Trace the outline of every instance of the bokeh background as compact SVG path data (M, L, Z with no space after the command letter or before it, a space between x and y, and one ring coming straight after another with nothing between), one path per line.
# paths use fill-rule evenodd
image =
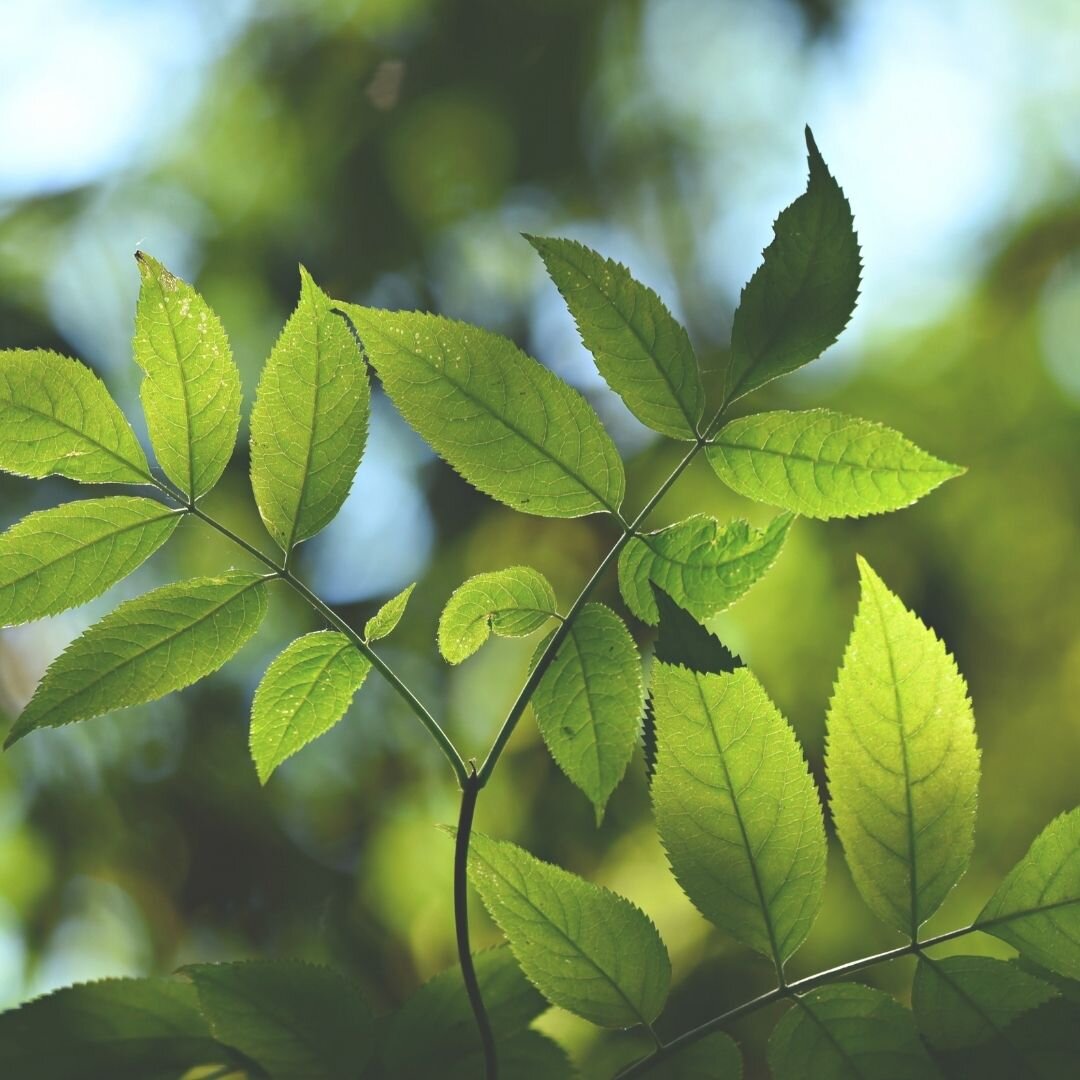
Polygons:
M819 777L825 707L856 605L856 550L944 637L970 682L984 757L975 863L933 927L965 922L1042 825L1080 799L1080 492L1080 7L1072 0L847 0L34 0L0 0L0 347L48 346L81 357L101 373L142 432L130 339L138 278L131 253L142 246L197 285L226 321L250 401L262 362L295 301L301 260L330 294L375 305L432 309L506 332L590 397L629 460L631 509L643 501L680 452L641 429L600 380L522 231L573 235L625 262L684 318L708 368L721 369L738 290L758 263L774 215L805 186L805 121L853 204L867 268L858 312L841 342L817 363L740 404L745 408L830 406L885 422L970 472L906 512L859 522L799 523L775 570L715 626L747 658L799 733ZM282 591L260 636L216 678L151 706L29 738L0 758L0 1007L83 978L164 971L194 960L280 954L328 961L352 972L378 1007L389 1007L453 959L449 843L432 826L455 818L453 778L417 723L373 674L344 722L259 786L246 752L247 704L260 675L281 646L315 626L309 612ZM367 454L341 518L303 549L299 571L354 622L412 580L421 582L403 624L384 650L469 755L482 756L523 676L532 642L495 642L459 669L447 669L433 647L440 605L465 576L526 559L548 574L567 605L614 537L605 522L525 519L470 491L377 398ZM614 798L603 827L549 759L527 718L481 802L478 825L629 895L656 919L672 950L678 988L660 1031L671 1034L767 986L769 970L711 930L674 888L652 829L640 757ZM129 581L80 611L0 634L0 726L15 716L62 645L120 600L164 581L245 562L194 520ZM795 975L897 943L862 907L840 858L833 858L825 914L790 969ZM697 511L768 519L696 466L659 507L657 526ZM632 1036L604 1037L554 1010L543 1021L591 1076L640 1047ZM268 549L247 485L244 446L207 507ZM65 483L0 478L0 527L35 509L89 493ZM899 963L870 977L900 988L906 973ZM496 938L478 912L477 941ZM613 576L599 598L619 604Z

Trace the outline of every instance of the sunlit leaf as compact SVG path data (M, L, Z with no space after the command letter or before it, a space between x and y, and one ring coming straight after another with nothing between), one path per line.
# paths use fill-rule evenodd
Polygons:
M935 1080L941 1076L918 1038L911 1013L882 991L859 985L843 984L818 988L798 997L773 1030L768 1046L768 1061L774 1080Z
M972 712L965 682L939 639L893 595L864 560L859 559L862 596L828 712L826 765L834 820L855 883L872 910L891 927L913 938L921 924L934 913L967 868L973 846L979 767Z
M807 127L809 178L806 192L780 213L774 225L774 238L764 252L764 260L742 292L732 327L731 354L725 385L725 400L730 402L816 358L835 341L848 322L856 305L861 273L860 253L849 203L828 170Z
M293 642L270 664L257 689L253 701L250 734L250 748L259 778L264 784L280 763L332 727L342 718L372 666L343 633L324 631L309 634Z
M437 316L412 312L387 312L344 303L340 305L357 328L365 350L391 399L405 418L450 465L479 490L517 510L544 516L570 518L606 510L617 511L626 486L621 459L591 406L582 396L506 339L494 333Z
M0 350L0 470L35 478L54 474L89 483L118 483L147 484L151 479L146 457L126 419L95 372L77 361L45 350Z
M506 637L527 636L545 624L557 611L556 597L547 579L536 570L524 565L473 576L456 589L446 604L439 621L438 640L440 652L449 663L460 663L478 650L487 640L491 632Z
M238 1060L234 1051L216 1043L200 1008L193 986L178 980L149 978L145 979L112 979L65 988L0 1014L0 1075L16 1080L88 1080L99 1077L111 1080L172 1080L196 1065L226 1064Z
M221 321L192 286L174 276L152 257L140 251L136 256L142 281L136 315L134 357L146 375L140 391L153 449L164 472L190 500L199 498L217 483L233 453L240 420L241 391L239 374Z
M540 732L552 755L571 781L586 794L595 807L598 823L602 818L608 799L621 779L632 756L639 729L642 706L642 684L638 651L623 621L603 604L589 603L579 612L531 699Z
M878 424L821 409L802 412L778 411L743 417L725 426L707 448L707 456L715 472L730 488L749 498L810 517L824 519L882 513L906 507L964 470L927 454L897 432Z
M257 504L267 529L285 552L319 532L336 516L348 494L365 446L370 406L370 391L366 369L350 327L302 267L300 300L272 350L261 377L251 419L251 478Z
M651 1023L665 1004L670 980L670 965L666 949L649 917L626 899L534 857L518 846L473 833L470 850L469 876L490 915L505 933L516 958L531 982L553 1003L601 1026L619 1028Z
M344 976L329 968L288 961L252 961L235 963L193 965L182 970L194 982L202 1008L216 1037L260 1065L273 1080L352 1080L362 1074L374 1050L375 1018L357 990Z
M1002 1033L1015 1018L1058 996L1053 987L1009 962L981 956L954 956L935 961L924 955L919 960L912 989L912 1007L920 1032L931 1045L940 1050L959 1049L991 1040Z
M659 531L634 537L624 547L618 562L620 591L629 609L645 622L656 624L658 613L651 586L655 584L698 619L707 619L727 608L748 591L751 586L764 575L777 558L793 519L791 514L780 514L762 531L740 519L723 525L713 517L696 515Z
M687 334L654 291L634 279L625 267L572 240L526 236L543 259L548 272L566 302L576 322L584 344L593 355L600 373L638 419L654 430L678 439L694 441L704 406L704 393L696 357Z
M34 729L89 719L123 707L149 702L193 683L221 667L255 634L268 608L265 578L248 572L231 571L217 577L193 579L163 587L126 602L85 631L51 665L5 742L9 746Z
M387 637L395 630L403 615L416 585L413 583L382 605L373 617L366 622L364 629L364 636L367 641L372 642Z
M663 663L653 664L652 693L657 725L658 753L652 792L658 830L676 878L691 900L707 918L741 942L781 964L802 944L820 908L825 878L826 848L822 811L817 791L794 733L751 672L745 667L724 675L703 674Z
M15 625L39 619L88 602L131 573L170 537L180 520L180 513L154 500L119 496L70 503L29 515L0 536L0 625Z
M978 926L1014 946L1024 955L1053 971L1074 979L1080 979L1080 807L1056 818L1039 834L1024 857L1009 873L976 920Z

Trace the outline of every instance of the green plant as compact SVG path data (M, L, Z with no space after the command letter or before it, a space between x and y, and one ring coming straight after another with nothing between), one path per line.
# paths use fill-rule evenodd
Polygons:
M269 666L252 703L251 752L260 779L340 719L373 667L399 693L441 749L463 792L454 840L456 930L461 969L436 978L382 1023L336 971L273 961L194 966L169 979L116 980L63 990L0 1017L0 1064L17 1076L175 1076L195 1067L301 1080L365 1076L556 1077L571 1071L560 1048L528 1026L550 1001L606 1028L644 1028L656 1046L618 1075L729 1078L741 1074L740 1051L723 1027L774 1002L791 1002L768 1042L769 1063L776 1078L1068 1075L1077 1062L1070 1036L1080 979L1080 808L1051 822L970 925L920 940L920 929L965 871L972 850L979 758L965 683L939 639L860 561L861 601L828 714L827 768L833 819L856 885L871 909L904 938L898 947L792 982L784 966L809 933L822 901L827 841L820 798L794 733L752 673L701 625L742 596L775 562L797 515L826 519L898 510L960 473L883 426L825 411L755 413L722 423L730 404L816 358L844 330L857 298L861 261L850 208L808 133L809 188L785 211L735 314L729 366L713 412L689 337L657 297L624 269L575 242L529 237L563 295L603 376L643 424L688 446L683 460L630 520L623 515L624 464L587 401L501 336L432 315L379 311L329 299L302 270L300 301L266 363L251 420L252 489L265 526L283 554L270 557L198 506L228 464L240 424L240 383L220 321L194 290L142 253L135 345L148 428L160 469L152 469L131 428L91 371L72 359L33 350L0 353L0 468L16 474L148 487L154 497L108 496L34 513L0 537L0 620L20 624L94 599L164 544L186 515L225 535L262 566L166 586L126 603L86 631L52 665L6 740L158 698L216 671L256 633L275 586L294 589L329 625L294 642ZM516 510L549 517L608 514L621 535L564 614L547 579L527 566L496 569L465 581L447 602L437 640L446 661L461 663L494 634L525 637L548 627L519 695L480 766L469 761L372 646L403 618L411 589L394 598L357 633L293 573L292 554L340 509L365 446L370 390L362 352L401 414L470 484ZM648 917L629 901L471 828L477 801L529 704L552 756L601 816L642 735L658 829L678 883L709 921L773 965L776 988L665 1042L652 1028L666 1001L672 972L664 944ZM698 516L646 533L652 510L700 452L725 484L780 511L765 529ZM601 577L615 566L627 609L658 630L646 696L637 645L621 616L589 598ZM918 956L912 1008L844 977L902 956ZM933 947L980 930L1017 948L1020 961L932 955ZM467 908L469 879L510 944L472 955Z

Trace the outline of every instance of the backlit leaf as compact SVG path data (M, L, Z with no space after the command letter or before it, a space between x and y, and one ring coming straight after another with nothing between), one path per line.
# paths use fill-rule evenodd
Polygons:
M77 361L46 350L0 350L0 470L35 478L56 474L81 482L147 484L151 478L146 457L125 417L93 371Z
M973 846L979 767L972 712L965 682L939 639L891 593L865 561L860 558L861 599L828 712L826 765L834 820L854 881L870 908L889 925L910 937L932 915L967 868Z
M373 617L366 622L364 630L364 636L367 641L372 642L389 636L396 628L404 613L416 585L413 583L382 605Z
M637 418L654 430L677 439L695 440L704 405L704 393L696 357L687 334L654 291L634 279L625 267L572 240L526 236L543 259L548 272L561 293L576 322L584 344L594 356L599 372Z
M513 844L473 833L470 850L469 877L492 918L500 926L525 974L549 1001L599 1025L618 1029L652 1022L665 1004L670 980L670 965L666 949L650 919L627 899L540 860Z
M284 552L316 534L336 516L348 494L365 446L370 406L370 391L366 369L350 327L302 267L300 300L272 350L261 377L251 419L251 478L257 504L267 529Z
M882 991L853 983L818 988L798 997L774 1029L768 1045L768 1060L774 1080L935 1080L941 1076L918 1038L911 1013Z
M280 763L332 727L342 718L370 670L370 662L343 633L323 631L309 634L293 642L271 663L257 689L253 701L250 734L250 748L259 778L264 784Z
M778 411L743 417L725 426L707 448L707 456L715 472L729 487L746 497L815 518L857 517L896 510L910 505L946 481L963 473L963 469L932 457L898 433L881 425L823 409L802 412Z
M591 405L579 394L505 338L488 331L429 314L384 311L343 304L386 391L404 417L449 464L479 490L517 510L543 516L570 518L606 510L617 511L623 497L625 482L622 461Z
M764 575L778 556L793 519L792 514L780 514L762 531L740 519L723 525L713 517L696 515L659 531L633 537L624 547L618 562L620 590L627 605L643 622L657 623L658 613L651 587L654 583L698 619L707 619L730 606Z
M126 602L85 631L53 662L6 740L7 747L34 729L89 719L123 707L149 702L195 682L221 667L255 634L267 610L266 579L253 573L230 571L217 577L193 579L160 588Z
M182 514L151 499L118 496L70 503L29 515L0 536L0 625L17 625L73 608L95 598L133 571L171 536Z
M619 783L632 756L639 729L642 706L642 684L638 651L623 621L603 604L589 603L579 612L533 695L532 704L542 736L557 764L594 804L599 824L609 797Z
M234 963L193 965L182 970L194 982L202 1008L217 1039L236 1048L263 1068L273 1080L353 1080L362 1074L374 1050L375 1018L357 990L344 976L329 968L288 961L250 961Z
M933 1047L942 1050L958 1049L989 1041L1002 1033L1015 1018L1058 996L1053 987L1009 962L981 956L954 956L934 961L924 955L919 958L912 990L912 1007L920 1032Z
M233 452L240 420L241 389L239 376L222 323L202 298L188 283L179 280L148 254L140 252L136 255L141 277L134 341L134 358L146 375L140 391L152 445L163 471L189 499L196 499L216 485Z
M726 374L725 400L731 402L781 375L791 372L816 358L835 341L848 322L856 305L861 273L860 253L849 203L828 170L807 127L809 178L806 192L780 213L774 225L774 238L764 252L763 262L743 290L733 323L729 366Z
M159 978L107 980L64 988L0 1015L0 1075L17 1080L88 1080L99 1077L111 1080L173 1080L194 1066L230 1063L238 1059L234 1051L216 1043L201 1012L194 988L183 981Z
M1080 979L1080 807L1054 819L1034 841L1026 855L1009 873L980 914L975 924L1018 949L1023 955L1053 971L1073 979Z
M820 908L825 878L826 848L822 812L817 790L793 731L747 667L722 675L700 673L658 662L653 665L652 692L657 725L658 751L652 794L658 830L674 873L687 895L707 918L741 942L781 964L802 944Z
M487 640L492 631L503 637L527 636L544 625L557 611L556 598L553 589L544 576L530 567L516 566L497 571L475 575L456 589L446 604L439 621L438 636L439 649L445 659L452 664L460 663L478 650Z

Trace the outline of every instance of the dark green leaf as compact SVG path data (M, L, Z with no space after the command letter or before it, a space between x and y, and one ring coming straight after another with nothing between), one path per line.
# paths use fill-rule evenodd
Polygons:
M849 203L828 170L807 127L809 178L806 192L780 213L774 225L774 239L764 251L764 261L743 290L732 328L731 355L726 378L725 399L728 403L816 358L835 341L848 322L856 305L861 273L860 253Z

